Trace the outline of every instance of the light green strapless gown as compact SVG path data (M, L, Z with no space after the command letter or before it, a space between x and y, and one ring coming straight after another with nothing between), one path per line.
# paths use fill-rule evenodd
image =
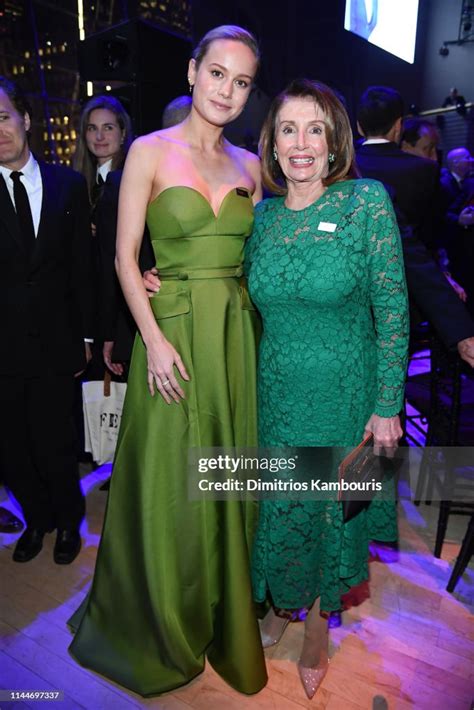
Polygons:
M264 687L267 677L252 597L249 568L249 549L257 511L254 503L189 501L187 489L188 446L256 446L256 358L257 318L241 279L244 244L253 224L253 205L247 190L233 189L226 195L217 217L201 193L186 187L171 187L160 194L149 206L147 220L162 281L161 291L151 299L151 306L163 333L180 354L191 380L181 383L187 398L179 404L167 405L158 394L151 398L147 386L147 358L141 338L136 338L101 543L91 592L69 623L76 633L69 651L82 664L145 696L165 692L187 683L204 669L205 656L229 685L244 693L255 693Z

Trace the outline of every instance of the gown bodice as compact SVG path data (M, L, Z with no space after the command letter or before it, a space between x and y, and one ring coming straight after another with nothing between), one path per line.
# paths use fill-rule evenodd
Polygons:
M193 188L184 186L174 186L164 190L149 204L147 212L147 223L150 233L156 261L160 274L170 269L177 272L181 270L234 268L241 267L243 262L245 241L253 227L253 205L250 193L246 188L233 188L226 194L216 215L207 199L198 191Z

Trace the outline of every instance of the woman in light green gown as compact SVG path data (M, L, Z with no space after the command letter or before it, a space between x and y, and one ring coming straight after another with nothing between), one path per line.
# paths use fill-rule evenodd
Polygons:
M239 115L247 100L258 63L258 48L252 35L238 27L223 26L205 35L190 61L188 79L194 93L191 115L180 125L142 137L132 145L122 178L117 247L117 271L127 302L138 326L103 532L91 592L69 623L77 633L69 650L80 663L145 696L168 691L184 684L203 671L205 657L229 684L243 693L257 693L266 683L265 663L252 600L249 566L249 550L256 513L255 503L189 500L187 475L188 447L256 446L256 344L258 322L241 278L245 242L253 226L253 204L261 198L259 161L255 156L228 143L222 134L223 127ZM162 282L160 291L148 300L136 261L146 218Z

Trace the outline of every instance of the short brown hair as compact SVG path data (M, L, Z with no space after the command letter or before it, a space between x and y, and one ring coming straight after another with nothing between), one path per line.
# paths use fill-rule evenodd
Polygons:
M237 25L221 25L207 32L202 38L192 53L192 57L196 63L196 68L198 68L206 54L212 42L216 40L229 40L241 42L251 49L257 60L257 68L260 62L260 52L257 40L251 32Z
M273 157L276 123L280 109L287 100L293 98L311 98L324 113L327 118L326 136L328 147L328 152L334 154L336 160L329 164L329 173L323 180L323 184L327 186L333 183L359 176L355 163L352 131L346 109L342 102L331 88L320 82L302 78L294 80L273 100L260 134L259 151L262 163L262 173L264 185L273 193L283 195L287 192L284 176L278 163Z
M391 129L397 120L403 116L404 112L404 104L401 94L396 90L390 87L382 86L370 86L365 91L360 98L357 109L357 120L362 130L365 137L374 137L385 136Z
M15 109L23 118L27 113L32 121L32 112L31 107L27 99L20 86L13 81L4 76L0 76L0 90L3 90L8 97Z

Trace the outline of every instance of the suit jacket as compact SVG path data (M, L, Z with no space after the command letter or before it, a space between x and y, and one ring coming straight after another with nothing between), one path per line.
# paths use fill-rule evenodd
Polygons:
M443 196L445 231L445 240L444 244L449 258L449 268L454 277L463 287L466 291L468 296L467 307L470 312L474 314L474 226L465 226L458 223L459 216L467 205L474 205L474 178L466 176L461 185L448 170L443 170L441 178L441 185Z
M398 205L408 223L414 230L417 237L429 248L436 248L439 231L439 168L436 162L403 152L394 142L376 144L363 144L358 147L356 153L357 163L362 176L377 179L393 187L395 191Z
M122 170L117 170L108 174L103 193L96 210L96 237L98 242L99 258L99 319L98 330L102 341L114 341L113 361L130 361L136 326L122 293L115 269L116 234L119 192ZM139 256L139 266L142 272L153 267L156 263L148 231L145 229Z
M444 168L441 171L440 180L441 194L443 211L447 210L452 203L462 194L462 188L452 173L448 169Z
M356 150L357 164L362 176L377 179L385 183L392 197L395 192L396 211L401 233L408 290L411 298L422 313L431 323L446 346L450 348L455 347L458 342L474 335L474 323L465 307L449 284L419 236L429 226L431 218L420 216L424 212L418 209L420 204L426 205L426 200L437 200L437 193L433 186L433 179L438 176L438 168L433 162L404 153L393 143L361 145Z
M33 253L29 259L24 249L16 213L3 177L0 177L0 310L2 318L2 346L0 350L0 375L13 376L41 375L46 371L58 374L72 374L85 367L84 337L93 337L94 299L94 278L91 265L91 239L87 190L85 181L82 176L68 168L39 162L43 189L40 223Z
M458 221L459 213L468 205L472 205L474 200L474 177L470 176L465 177L461 184L459 183L451 172L443 168L440 179L442 208L445 220L448 225L459 226Z

